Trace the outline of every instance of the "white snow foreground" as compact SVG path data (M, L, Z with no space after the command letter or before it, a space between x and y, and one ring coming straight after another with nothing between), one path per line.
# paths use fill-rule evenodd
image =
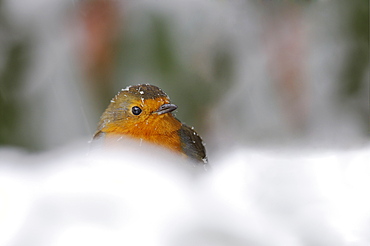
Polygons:
M164 157L157 151L147 154L142 149L128 148L115 152L86 154L84 148L76 148L33 156L13 149L0 149L0 245L54 246L109 245L198 246L269 245L274 246L323 245L370 245L370 147L354 151L293 155L251 150L241 148L218 160L212 160L212 169L207 171L193 169L192 164L171 155Z

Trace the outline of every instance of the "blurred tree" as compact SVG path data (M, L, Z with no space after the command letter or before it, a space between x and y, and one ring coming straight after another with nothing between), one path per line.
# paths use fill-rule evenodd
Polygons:
M81 25L81 32L83 35L80 51L81 50L80 54L83 68L87 79L86 80L88 84L86 88L92 92L92 95L99 111L104 110L110 100L116 92L113 89L113 77L117 50L120 27L124 26L120 12L120 7L116 1L110 0L92 0L90 1L82 1L79 6L79 16L78 20Z
M5 19L1 10L2 1L0 4L0 38L2 42L0 53L1 57L0 78L0 145L5 144L17 145L23 147L27 146L28 142L26 139L20 137L17 127L20 119L20 115L22 112L22 98L20 98L21 93L19 91L24 81L24 72L29 64L29 42L26 40L19 40L15 38L10 26Z
M346 8L343 8L342 12L343 18L343 31L346 37L346 41L350 44L347 59L344 63L340 77L342 85L338 98L341 104L347 104L362 118L364 126L364 133L370 137L369 111L369 75L369 56L370 52L369 47L369 1L357 0L346 3Z

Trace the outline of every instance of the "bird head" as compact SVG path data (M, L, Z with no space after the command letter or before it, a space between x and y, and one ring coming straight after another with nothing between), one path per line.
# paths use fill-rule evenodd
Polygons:
M177 109L176 105L170 103L170 100L166 93L156 86L147 84L139 84L141 85L130 86L122 90L112 99L110 104L102 116L98 128L98 132L104 129L110 129L113 131L118 131L123 133L128 130L148 128L149 127L155 127L159 125L160 121L168 117L173 117L172 112Z

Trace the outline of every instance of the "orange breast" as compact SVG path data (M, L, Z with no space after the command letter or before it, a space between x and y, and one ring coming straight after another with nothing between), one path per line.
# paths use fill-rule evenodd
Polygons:
M106 137L128 136L139 140L141 139L148 142L159 145L177 152L182 152L181 141L178 131L181 127L182 124L175 118L170 114L165 114L163 115L152 115L148 117L145 121L139 123L126 121L122 124L112 123L108 125L103 131L106 133Z

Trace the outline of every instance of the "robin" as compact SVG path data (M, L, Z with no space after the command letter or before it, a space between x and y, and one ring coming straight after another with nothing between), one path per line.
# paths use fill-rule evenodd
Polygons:
M139 84L141 85L130 86L122 90L112 99L110 104L101 117L96 133L94 135L94 139L99 138L106 138L127 136L135 139L142 140L165 147L178 153L180 153L195 161L203 163L207 163L207 159L204 146L201 137L190 127L182 123L173 115L173 111L177 109L176 105L171 103L169 98L166 93L156 86L147 84Z

